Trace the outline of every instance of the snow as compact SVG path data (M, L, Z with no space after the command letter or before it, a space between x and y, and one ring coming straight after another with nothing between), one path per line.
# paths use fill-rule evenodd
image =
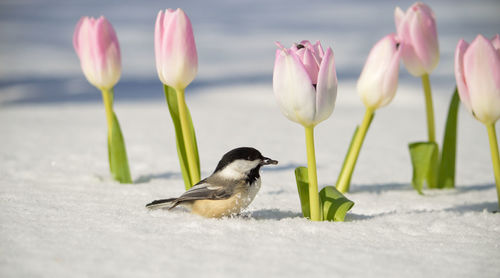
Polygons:
M280 164L263 168L261 190L243 216L223 219L205 219L182 211L149 211L143 206L152 200L180 195L185 190L177 159L173 126L154 69L151 32L156 12L167 4L153 2L146 4L130 1L114 10L115 2L80 4L73 2L3 1L0 5L1 37L0 62L0 85L0 277L190 277L201 276L232 277L270 276L283 277L325 276L340 277L500 277L500 213L491 213L498 208L486 130L461 107L459 117L457 172L457 188L452 190L427 190L420 197L410 185L411 169L407 143L426 139L425 113L420 81L408 75L402 66L399 89L393 103L377 112L360 155L348 197L356 203L343 222L311 222L301 218L293 170L306 164L305 139L302 127L289 121L281 114L272 94L271 77L275 39L287 45L302 38L317 39L334 48L339 78L337 105L332 116L316 128L316 147L320 187L334 184L355 126L360 123L364 111L355 89L355 82L370 47L379 38L393 30L392 13L396 3L405 10L412 2L385 1L360 5L321 1L307 7L304 1L286 5L290 13L276 13L285 2L243 1L236 3L220 0L211 5L171 3L186 9L193 21L200 59L200 74L187 91L187 100L197 132L203 176L209 175L223 154L234 147L253 146ZM83 78L70 41L74 24L83 14L98 15L102 13L111 19L118 33L123 50L124 74L116 89L115 109L125 137L134 185L121 185L111 180L108 171L105 115L99 94ZM453 79L452 71L454 46L461 36L470 41L478 32L490 36L499 31L498 3L485 1L480 6L475 2L429 1L438 18L442 56L439 66L431 76L435 103L437 138L441 140ZM55 31L42 34L34 26ZM228 7L233 12L226 16L220 7Z
M137 185L123 185L110 181L107 171L104 113L100 104L54 104L7 106L0 110L1 156L2 164L0 185L1 211L0 247L0 269L3 277L36 276L48 277L167 276L288 276L297 277L305 275L419 277L428 275L465 277L480 273L484 277L498 277L500 253L500 215L491 213L497 206L485 130L462 110L459 136L457 190L429 190L421 197L409 185L411 171L405 142L421 137L424 130L405 127L407 121L422 126L422 120L413 115L423 114L415 91L415 105L404 99L407 92L401 91L394 103L377 114L360 157L349 198L357 202L344 223L313 223L302 219L292 169L306 162L301 128L280 115L269 88L246 86L199 91L187 98L196 124L204 177L208 175L224 152L239 145L254 145L266 155L281 161L278 166L264 168L262 189L243 217L218 220L201 218L182 211L147 211L143 205L155 199L179 195L184 188L177 161L173 133L166 106L163 102L117 103L116 108L127 143L132 173ZM320 184L334 184L354 124L362 117L361 105L341 94L333 117L317 127L317 147ZM436 98L436 107L444 107L446 99ZM353 85L338 92L355 90ZM260 115L249 120L247 115Z

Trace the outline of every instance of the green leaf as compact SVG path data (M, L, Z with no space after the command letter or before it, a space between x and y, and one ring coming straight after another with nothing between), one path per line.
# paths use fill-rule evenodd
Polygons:
M121 183L132 183L128 162L125 145L123 137L119 123L115 113L113 111L113 125L110 133L108 133L108 159L109 157L110 170L113 176L113 178Z
M331 186L326 186L321 190L319 194L322 205L323 211L323 220L332 221L344 221L345 216L348 211L354 206L354 202L348 199L339 191L335 187Z
M456 87L455 89L450 102L443 141L442 149L441 158L439 166L438 185L439 188L455 188L455 175L457 134L458 110L460 102L457 89Z
M309 194L309 190L308 171L306 167L298 167L295 169L295 173L298 191L300 200L303 217L308 218L310 218L310 213Z
M353 207L354 203L347 198L333 186L327 186L321 190L319 194L322 210L323 220L332 221L343 221L347 212ZM305 218L310 218L309 192L308 171L307 167L296 167L295 173L302 212Z
M176 137L176 143L178 156L185 185L186 191L194 185L191 180L191 176L189 172L189 169L186 151L186 147L184 143L179 115L178 105L176 92L174 88L164 85L165 96L171 117L174 125ZM193 141L198 172L200 168L200 164L197 143L194 129L190 113L188 108L186 107L188 114L190 130L192 134Z
M427 181L428 186L431 188L435 188L436 180L436 176L438 153L438 145L434 142L418 142L409 144L410 153L412 162L413 170L413 176L412 181L413 187L417 190L419 194L423 194L422 190L423 188L423 182Z

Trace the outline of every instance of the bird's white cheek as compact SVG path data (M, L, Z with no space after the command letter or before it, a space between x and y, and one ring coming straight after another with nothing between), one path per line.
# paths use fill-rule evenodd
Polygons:
M226 179L230 179L235 180L241 179L244 177L244 173L242 173L233 168L228 166L221 171L219 175L224 178Z
M227 179L240 179L244 178L247 173L254 168L261 162L257 160L253 161L243 160L235 160L224 168L219 174L223 177Z

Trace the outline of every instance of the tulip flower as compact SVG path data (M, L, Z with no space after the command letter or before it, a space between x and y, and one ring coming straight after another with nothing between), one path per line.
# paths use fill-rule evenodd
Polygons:
M439 49L436 24L434 14L430 7L423 3L417 2L410 7L405 13L397 6L395 10L395 22L398 35L402 43L402 60L409 73L417 77L431 73L436 67L439 61Z
M159 78L163 83L178 90L186 88L193 80L197 74L198 66L198 61L196 47L191 22L183 10L179 9L176 10L166 9L165 12L161 11L158 13L155 30L155 51L156 65Z
M121 74L121 62L120 49L117 37L113 28L107 19L101 16L99 19L84 17L81 18L76 27L73 39L74 48L80 60L82 69L85 76L90 83L99 89L104 90L112 89L119 79Z
M430 7L425 4L420 2L415 2L405 13L397 6L394 15L396 28L401 50L401 58L406 68L410 74L421 78L425 100L427 124L428 141L412 143L409 146L412 159L413 169L413 186L422 194L421 187L420 176L424 177L430 188L437 188L441 186L437 182L437 171L439 147L436 142L434 112L431 88L429 75L435 68L439 61L439 47L438 43L436 22L434 14ZM429 159L422 159L424 156Z
M479 34L470 45L463 40L460 40L455 51L455 74L459 95L462 102L475 118L486 125L488 133L496 184L499 203L500 208L500 161L495 127L495 123L500 117L500 35L497 35L490 40Z
M334 61L333 52L329 47L325 54L319 41L314 46L308 41L303 41L299 44L295 44L289 49L284 48L281 44L277 43L279 48L276 52L276 55L273 78L273 88L276 98L283 113L287 118L306 127L314 126L329 117L333 111L337 93L337 80Z
M376 109L389 104L395 95L397 89L398 81L399 63L401 50L394 34L389 34L376 43L370 52L357 83L357 89L360 96L367 109Z
M155 50L156 66L159 78L164 85L164 89L168 106L173 120L176 132L176 140L178 153L185 184L186 190L195 184L200 180L200 170L198 153L193 125L185 99L184 93L185 89L193 80L197 74L198 62L196 47L191 22L183 10L179 9L175 10L167 9L158 13L155 28Z
M282 113L289 119L304 126L306 134L306 139L308 163L309 194L310 212L311 220L316 221L321 220L321 215L318 191L318 186L314 145L314 126L327 119L333 111L337 92L337 80L333 52L329 47L325 53L319 41L314 45L307 41L303 41L287 49L277 42L277 47L273 77L273 90Z
M435 17L430 7L418 1L410 7L405 13L397 6L395 10L395 23L398 35L401 45L401 55L403 62L409 73L417 77L421 77L425 95L429 142L435 142L434 114L429 77L430 72L435 69L439 61L439 50Z
M121 60L119 43L115 32L112 26L102 15L98 20L90 17L82 17L76 26L73 39L74 48L81 62L81 67L85 76L90 83L101 90L105 107L108 129L108 155L110 170L114 179L122 183L132 183L128 163L124 140L117 117L113 110L113 101L114 95L113 88L120 78L121 72Z
M490 40L479 34L470 45L463 40L460 40L457 46L455 54L455 75L460 98L465 107L473 114L476 119L487 125L495 123L500 117L500 37L498 34Z
M396 93L398 82L399 60L400 60L401 50L394 34L389 34L377 42L372 49L369 54L364 67L357 83L357 90L362 100L366 107L366 112L360 128L356 131L350 148L346 156L345 161L337 182L337 189L343 193L349 191L350 180L362 145L368 129L371 123L375 110L390 103Z

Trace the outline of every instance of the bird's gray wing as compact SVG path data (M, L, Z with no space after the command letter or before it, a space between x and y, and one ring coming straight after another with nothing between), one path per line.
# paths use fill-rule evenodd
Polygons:
M183 194L178 198L177 197L176 203L187 201L196 200L218 200L225 199L229 198L232 194L233 190L233 186L229 184L220 183L214 184L214 182L210 182L205 179L201 181Z

